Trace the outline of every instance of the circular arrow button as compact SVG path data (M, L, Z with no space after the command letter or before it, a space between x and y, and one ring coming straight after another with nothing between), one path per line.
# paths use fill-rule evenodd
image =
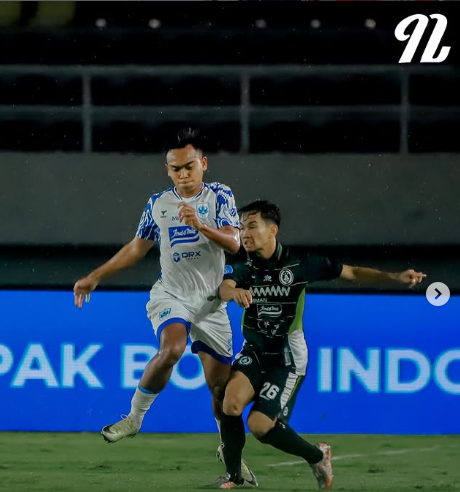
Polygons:
M439 282L432 283L427 289L426 296L429 303L435 306L441 306L447 303L450 297L450 291L446 284Z

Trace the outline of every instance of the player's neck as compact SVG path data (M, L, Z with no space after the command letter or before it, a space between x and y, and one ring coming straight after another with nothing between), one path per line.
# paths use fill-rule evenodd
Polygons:
M175 188L176 192L180 197L185 198L191 198L198 194L202 189L203 187L203 182L191 191L189 192L181 192L177 187L177 185Z
M276 249L276 240L274 243L270 242L267 246L260 250L256 252L257 256L261 257L262 259L267 260L271 258L275 253Z

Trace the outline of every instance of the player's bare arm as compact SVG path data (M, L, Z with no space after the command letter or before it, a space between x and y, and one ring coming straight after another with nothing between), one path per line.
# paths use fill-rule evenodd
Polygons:
M195 208L184 202L182 202L178 205L179 209L179 218L181 222L196 229L206 237L215 243L224 250L230 253L237 253L240 247L240 242L239 229L232 226L225 226L219 229L213 227L203 223L199 219Z
M221 284L219 288L219 296L222 301L228 302L235 301L240 307L247 308L252 304L252 296L250 291L240 288L236 288L236 282L229 279L225 279Z
M97 286L100 280L113 274L120 270L133 265L143 258L152 247L155 241L142 239L136 236L108 261L85 277L77 281L74 286L74 296L75 306L82 308L85 295L89 295Z
M343 269L340 278L350 281L365 284L394 283L404 284L411 288L420 283L427 275L421 272L417 272L411 269L401 272L394 273L381 271L365 267L359 267L355 266L343 265Z

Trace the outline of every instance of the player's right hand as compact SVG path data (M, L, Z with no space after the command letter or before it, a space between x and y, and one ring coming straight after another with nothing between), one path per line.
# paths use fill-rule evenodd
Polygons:
M73 289L74 293L74 302L76 307L82 308L85 296L89 296L90 293L96 288L98 284L97 280L89 276L88 276L81 279L76 282Z
M252 304L252 295L250 291L248 290L242 289L237 287L234 291L234 299L240 307L247 308L249 308L250 304Z

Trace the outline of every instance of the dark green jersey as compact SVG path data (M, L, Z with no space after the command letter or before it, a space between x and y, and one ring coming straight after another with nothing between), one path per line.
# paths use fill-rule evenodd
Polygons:
M331 280L341 275L342 265L325 257L311 254L307 247L285 246L278 243L273 256L267 260L245 252L226 259L229 267L224 278L234 280L239 288L250 290L253 298L253 304L245 310L242 321L244 339L262 355L271 355L289 365L294 361L296 366L305 364L297 356L306 347L303 331L303 317L307 284L321 280Z

